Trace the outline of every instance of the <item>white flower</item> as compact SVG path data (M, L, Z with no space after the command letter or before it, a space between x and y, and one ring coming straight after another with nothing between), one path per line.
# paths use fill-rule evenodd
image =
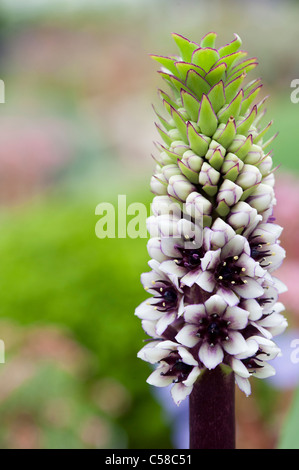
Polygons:
M212 295L204 304L194 305L190 305L185 308L184 318L186 323L179 332L176 337L177 341L186 346L191 348L198 345L198 355L200 360L208 369L212 369L222 362L225 354L234 355L239 354L246 350L247 346L242 333L238 331L246 327L248 320L248 312L238 307L231 307L218 295Z
M273 359L282 352L280 350L274 342L261 336L252 336L246 340L247 350L231 359L230 364L235 373L235 380L240 389L248 396L252 392L248 378L252 375L258 378L266 378L275 375L275 369L267 362Z
M154 296L143 302L136 308L135 313L141 320L156 321L155 328L156 335L162 335L169 325L175 321L179 317L183 314L184 306L184 296L183 292L178 286L178 285L172 282L171 278L159 269L159 264L156 260L151 260L150 265L153 270L147 273L143 273L141 277L141 281L146 291L154 295Z
M235 234L229 226L223 222L222 226L227 226L226 241L223 246L223 231L219 236L220 245L217 250L217 241L218 233L213 224L211 231L216 231L217 237L213 237L208 228L204 234L204 244L205 248L213 248L206 252L201 262L201 270L195 282L204 290L211 293L215 291L219 295L231 306L239 304L239 297L248 299L258 297L263 294L263 289L258 281L259 278L263 278L265 272L258 263L253 260L250 256L250 248L248 242L245 237Z
M181 234L180 236L172 237L161 237L161 252L169 258L160 264L160 270L171 276L181 280L181 283L190 287L193 285L200 271L201 259L203 255L202 246L202 240L203 236L202 229L186 219L182 219L177 222L176 232Z
M148 344L138 353L138 357L153 364L158 363L160 364L148 378L147 382L158 387L165 387L174 383L171 392L174 401L178 406L191 392L194 384L201 372L197 362L193 356L188 350L174 341L154 341Z
M282 231L282 227L273 223L259 223L249 236L248 239L251 251L251 256L254 260L259 262L261 266L271 272L277 269L281 264L285 256L285 250L281 247L278 239Z

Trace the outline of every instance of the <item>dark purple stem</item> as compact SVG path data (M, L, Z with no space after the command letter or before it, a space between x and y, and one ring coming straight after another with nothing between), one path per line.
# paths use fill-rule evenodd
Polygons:
M212 370L206 370L194 385L192 392L189 399L189 417L190 439L190 449L235 449L235 382L233 373L225 373L219 366Z

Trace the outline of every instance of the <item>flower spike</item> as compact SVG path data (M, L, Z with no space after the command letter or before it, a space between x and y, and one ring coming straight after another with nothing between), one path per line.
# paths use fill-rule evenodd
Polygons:
M274 223L273 211L276 204L272 152L264 151L272 142L276 135L265 141L264 137L271 127L272 121L261 128L259 124L265 113L265 98L256 104L256 99L262 88L261 79L247 81L248 74L257 64L257 58L247 58L240 37L236 34L231 42L216 49L216 33L210 32L203 36L198 44L176 33L171 34L178 48L178 56L150 56L162 66L159 72L171 91L158 91L166 113L166 117L154 109L159 121L156 126L163 142L156 145L159 155L155 158L157 165L150 183L154 197L151 217L146 221L150 236L148 247L150 271L141 276L142 283L149 297L136 310L137 317L141 319L144 331L151 339L137 356L157 366L148 379L148 383L161 387L172 385L171 394L177 405L190 394L194 386L210 374L213 369L230 368L240 389L249 396L251 377L265 378L276 373L268 362L280 352L273 338L285 330L287 322L282 313L284 308L277 298L286 288L273 274L286 256L280 244L281 227Z

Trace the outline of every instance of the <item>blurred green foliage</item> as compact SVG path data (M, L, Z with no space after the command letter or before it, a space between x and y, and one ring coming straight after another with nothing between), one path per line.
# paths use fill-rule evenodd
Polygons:
M139 320L134 316L134 308L145 298L140 282L140 273L146 269L146 239L98 239L95 234L95 224L99 216L94 216L95 204L81 202L59 195L1 214L0 256L2 267L0 275L1 295L0 314L2 318L15 320L25 325L54 324L69 328L80 343L94 353L94 366L89 381L102 377L112 377L118 380L128 391L131 396L131 407L117 422L127 433L129 446L135 448L157 448L170 446L169 431L163 419L161 409L152 397L150 387L144 382L150 371L147 365L135 357L146 335L142 331Z

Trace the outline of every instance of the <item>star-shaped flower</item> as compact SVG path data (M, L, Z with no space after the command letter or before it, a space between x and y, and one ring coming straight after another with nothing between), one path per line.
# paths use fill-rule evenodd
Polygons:
M200 360L208 369L212 369L222 362L225 354L234 355L239 354L247 349L246 342L240 330L246 327L248 320L248 312L238 307L230 307L224 299L218 295L212 295L204 304L194 305L190 305L185 308L184 318L186 323L176 336L176 340L188 348L198 347L198 356Z
M154 341L148 344L138 352L138 357L153 364L158 363L160 364L148 378L147 382L158 387L165 387L174 383L171 392L174 402L178 405L191 393L194 383L197 379L201 371L198 363L193 356L188 350L174 341Z

